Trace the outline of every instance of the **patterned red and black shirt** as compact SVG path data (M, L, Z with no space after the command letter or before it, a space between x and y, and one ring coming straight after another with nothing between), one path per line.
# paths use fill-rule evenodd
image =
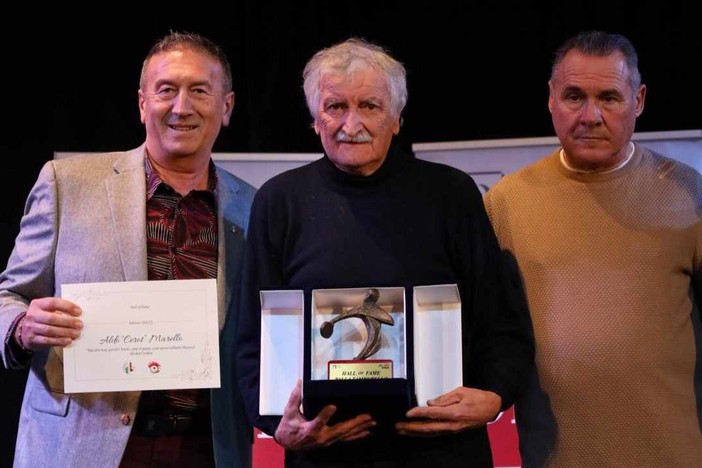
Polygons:
M217 177L213 161L209 167L208 186L206 190L194 190L183 196L163 181L146 156L145 160L146 182L146 223L148 280L175 280L216 278L217 272L218 248L217 210L216 201ZM209 405L208 393L197 389L148 392L142 396L141 406L149 408L146 412L160 412L167 408L180 411L205 410Z
M216 278L218 248L217 235L216 187L217 178L213 163L210 162L208 185L207 190L194 190L183 197L164 182L152 167L147 156L146 160L147 196L146 208L147 212L146 226L147 232L148 280L157 280Z

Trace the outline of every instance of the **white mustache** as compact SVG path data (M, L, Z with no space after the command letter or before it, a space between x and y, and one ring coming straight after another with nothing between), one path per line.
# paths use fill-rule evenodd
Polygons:
M340 142L361 143L369 143L372 139L371 135L365 130L361 130L358 134L352 136L348 134L343 130L339 130L336 135L336 141Z

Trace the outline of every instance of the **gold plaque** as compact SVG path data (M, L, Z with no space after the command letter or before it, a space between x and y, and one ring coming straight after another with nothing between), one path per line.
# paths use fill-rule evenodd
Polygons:
M393 365L392 360L333 360L328 362L328 380L377 379L393 378Z

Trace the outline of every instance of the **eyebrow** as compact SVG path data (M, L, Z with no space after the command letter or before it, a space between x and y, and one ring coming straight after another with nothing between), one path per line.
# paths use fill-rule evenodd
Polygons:
M171 79L167 78L163 78L155 81L154 86L159 87L165 84L176 85L178 80ZM188 84L188 87L197 87L201 86L212 87L213 83L208 80L199 80Z

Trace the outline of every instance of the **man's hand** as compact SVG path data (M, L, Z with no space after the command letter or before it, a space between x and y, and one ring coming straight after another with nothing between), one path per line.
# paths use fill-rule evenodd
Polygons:
M377 425L370 415L366 414L359 415L349 420L328 426L328 421L336 411L336 407L332 405L325 406L312 421L308 421L300 411L301 399L301 381L299 381L292 392L284 410L283 418L275 432L275 440L286 449L293 450L304 450L328 446L336 442L357 440L370 435L370 429Z
M500 396L493 392L464 387L459 387L437 398L428 400L428 407L416 407L411 409L406 413L406 417L414 420L398 422L395 426L401 435L432 436L455 433L468 429L482 426L494 420L499 413L502 401Z
M14 339L26 349L33 351L52 346L59 346L64 347L72 343L80 334L83 327L82 321L77 318L83 311L74 303L60 298L49 297L32 300L31 301L21 327L16 327Z

